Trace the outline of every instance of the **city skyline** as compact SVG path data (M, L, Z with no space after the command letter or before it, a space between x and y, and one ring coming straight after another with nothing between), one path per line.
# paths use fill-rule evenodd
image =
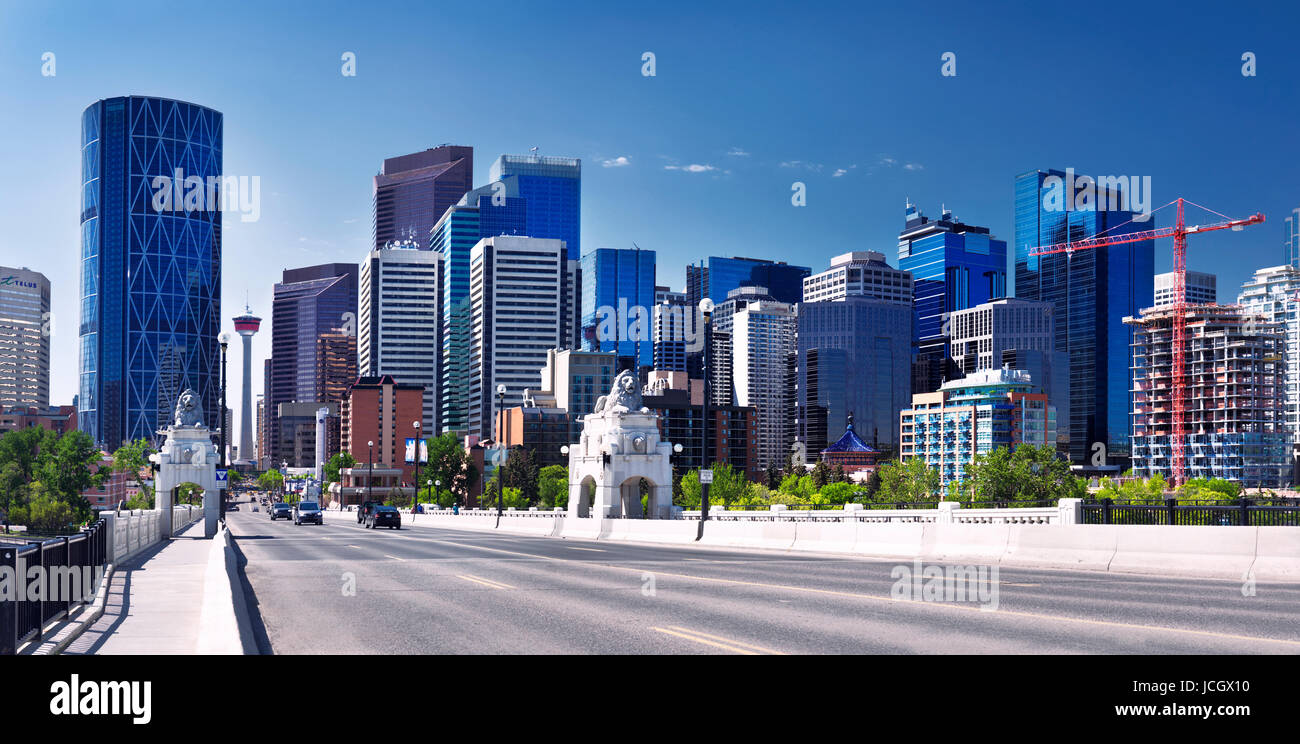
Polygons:
M479 150L473 182L482 185L496 156L530 152L583 159L582 249L643 247L658 253L658 284L681 289L686 265L701 255L751 256L825 269L831 257L852 250L880 250L893 265L899 211L908 199L932 215L945 206L1009 243L1014 237L1014 175L1032 168L1073 168L1081 174L1150 176L1154 208L1179 195L1235 216L1262 211L1270 220L1240 236L1206 236L1191 247L1189 269L1219 274L1220 295L1230 298L1255 269L1284 263L1284 221L1298 202L1286 176L1298 145L1285 129L1298 107L1286 90L1297 63L1289 58L1283 24L1246 9L1210 28L1155 9L1134 9L1122 26L1095 28L1061 23L1065 10L1038 9L1033 16L941 6L932 11L865 11L842 4L813 9L773 33L770 13L747 18L725 9L692 9L697 26L730 28L727 38L707 51L675 32L674 14L661 8L635 19L580 2L560 10L506 4L518 23L501 30L495 13L462 17L462 33L438 51L388 38L357 9L341 5L315 19L298 19L290 10L258 9L251 30L238 12L186 33L189 44L230 51L218 66L167 63L146 40L179 32L157 13L86 25L37 19L36 11L6 7L0 32L0 152L12 177L0 186L1 264L25 265L52 278L51 404L69 403L76 392L76 272L80 112L97 100L120 95L157 95L205 106L225 114L225 173L262 179L258 221L232 211L223 218L224 304L268 316L273 278L280 270L333 262L359 263L372 238L371 188L383 160L453 141ZM1096 104L1079 103L1069 90L1079 74L1069 48L1089 49L1087 76L1116 83ZM963 112L966 125L900 104L935 94ZM485 61L466 55L478 41L505 33L514 50ZM439 95L413 101L399 96L420 89L410 73L433 64ZM888 38L891 25L933 22L933 43ZM1219 103L1190 115L1159 100L1185 100L1193 94ZM511 79L509 115L487 93L499 79ZM396 101L410 103L411 116L370 116ZM1241 56L1249 51L1258 57L1258 76L1243 76ZM270 333L252 341L257 361L270 355ZM956 77L941 76L942 53L956 53ZM1170 268L1165 241L1156 244L1155 272ZM356 53L356 77L341 75L342 53ZM807 186L807 206L790 204L794 182ZM42 76L42 54L56 54L57 74ZM572 100L558 114L545 104L556 94ZM579 55L553 55L551 43L584 49ZM655 76L642 75L646 50L655 54ZM1075 111L1045 127L1043 111ZM122 52L113 32L142 42ZM404 13L414 23L428 14L412 5ZM32 258L19 257L32 245L50 246ZM897 108L891 118L870 114L883 105Z

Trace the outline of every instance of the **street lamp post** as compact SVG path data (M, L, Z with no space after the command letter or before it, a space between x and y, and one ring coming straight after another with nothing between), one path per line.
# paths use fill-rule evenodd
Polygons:
M373 501L373 449L374 443L372 440L367 442L369 447L368 464L369 469L368 473L367 494L367 501Z
M227 386L227 351L229 339L229 335L224 333L220 336L221 362L220 386L221 392L220 417L220 468L227 468L226 451L227 422L226 418L227 404L226 390ZM226 518L226 500L227 490L219 489L221 501L220 518L224 524Z
M418 488L421 442L420 434L421 428L421 422L417 420L413 422L413 427L416 432L414 452L415 469L413 483L415 494L414 492L412 507L412 519L413 519L419 499Z
M497 476L498 482L498 525L503 512L503 486L505 459L506 452L502 429L504 424L504 398L507 387L503 384L498 384L496 389L498 401L498 445L500 451Z
M709 448L709 435L711 427L709 420L710 376L710 367L712 347L710 319L715 304L706 296L699 303L699 309L701 313L705 332L705 342L703 366L703 386L702 422L703 426L702 435L703 449L701 463L701 470L710 466ZM708 518L708 498L709 484L701 482L701 511L698 529L697 540L703 538L704 523Z

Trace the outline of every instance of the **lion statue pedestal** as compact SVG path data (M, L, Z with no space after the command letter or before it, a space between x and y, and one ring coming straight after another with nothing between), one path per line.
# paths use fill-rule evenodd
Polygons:
M623 371L617 377L609 394L599 399L594 412L584 417L584 424L579 443L570 446L568 516L576 518L596 517L601 518L642 517L640 483L643 478L649 483L647 514L650 518L670 518L672 501L671 444L660 440L658 415L642 407L638 382L631 372Z
M161 537L166 540L172 536L172 511L175 489L183 483L192 482L203 488L204 525L205 537L212 537L216 534L221 505L221 494L216 481L216 466L220 459L219 453L211 441L211 432L204 423L198 396L194 391L187 389L180 395L171 426L158 432L166 438L158 453L150 456L150 460L158 465L155 487L155 508L161 512L159 521Z

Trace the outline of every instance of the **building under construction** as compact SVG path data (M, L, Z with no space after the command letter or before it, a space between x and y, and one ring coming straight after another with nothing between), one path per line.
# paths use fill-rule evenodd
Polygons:
M1291 481L1290 437L1285 418L1284 360L1285 337L1283 327L1236 305L1190 304L1185 309L1186 345L1185 366L1186 478L1223 478L1251 487L1286 487ZM1125 317L1124 322L1134 328L1132 344L1132 464L1134 475L1146 478L1159 472L1172 481L1173 461L1171 438L1173 427L1173 307L1163 306L1143 310L1140 318Z

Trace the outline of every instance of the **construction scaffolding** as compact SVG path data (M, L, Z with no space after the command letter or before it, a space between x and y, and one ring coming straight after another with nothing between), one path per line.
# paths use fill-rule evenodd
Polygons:
M1175 322L1179 308L1168 306L1144 309L1140 318L1125 317L1124 322L1134 328L1132 344L1132 465L1135 475L1146 478L1159 473L1172 480L1174 472L1174 380L1181 365L1186 388L1184 410L1186 435L1183 445L1187 478L1225 478L1249 487L1282 488L1290 483L1290 433L1286 425L1283 351L1285 347L1284 327L1237 305L1187 304L1181 313L1186 331L1183 365L1174 364Z

